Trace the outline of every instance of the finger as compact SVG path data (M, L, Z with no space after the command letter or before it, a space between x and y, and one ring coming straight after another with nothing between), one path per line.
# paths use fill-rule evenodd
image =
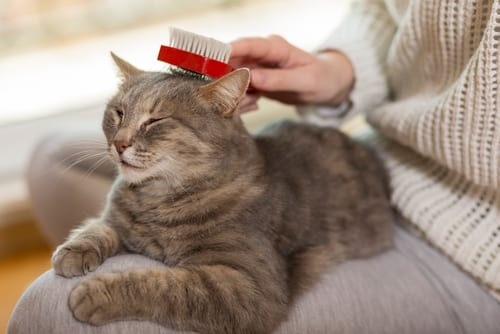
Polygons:
M297 49L280 36L273 35L268 38L255 37L253 38L245 38L237 40L231 43L232 49L230 58L234 59L242 57L255 60L267 64L275 64L279 65L287 63L292 51Z
M300 105L301 105L308 102L304 99L302 95L292 92L281 91L279 92L269 92L262 95L272 100L275 100L285 104Z
M238 57L236 58L232 58L229 60L229 64L234 68L238 68L245 67L251 69L261 67L258 63L251 59L250 59L243 57Z
M257 54L257 46L262 48L265 44L267 49L269 46L269 42L266 38L256 37L250 37L238 39L230 43L231 45L231 59L240 57L251 58L255 58Z
M289 69L255 69L251 71L251 85L258 90L267 92L280 91L285 91L301 93L308 92L315 89L314 84L313 75L308 70L308 66Z

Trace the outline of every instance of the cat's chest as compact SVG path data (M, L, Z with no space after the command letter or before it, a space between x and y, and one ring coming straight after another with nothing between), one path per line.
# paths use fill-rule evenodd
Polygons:
M126 249L131 252L144 255L169 265L175 265L182 259L182 255L187 252L189 243L185 242L180 242L172 237L172 232L164 228L159 228L150 224L144 223L138 221L130 224L128 227L119 229L119 235L122 242Z
M157 204L146 203L135 200L132 197L130 201L115 200L112 206L111 218L109 223L118 234L122 243L128 251L144 255L168 264L176 261L175 250L178 246L172 243L171 236L172 231L165 224L166 217L162 214L162 206Z

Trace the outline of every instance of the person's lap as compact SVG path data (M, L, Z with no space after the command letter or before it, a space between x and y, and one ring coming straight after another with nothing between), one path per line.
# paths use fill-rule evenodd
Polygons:
M497 333L500 326L500 307L494 299L439 254L401 228L396 228L395 248L371 258L348 261L324 275L322 281L302 297L292 309L288 320L277 330L276 334L295 333L452 333ZM8 333L40 333L67 334L94 333L98 334L113 333L176 333L153 323L132 321L115 322L98 328L74 320L67 304L69 293L81 278L68 279L55 275L51 269L33 283L20 300L10 321ZM161 266L162 264L141 256L128 254L116 256L107 260L97 271L102 272Z
M396 227L395 248L371 258L348 261L327 273L319 283L293 306L288 320L275 333L498 333L500 326L500 305L471 279L436 251L403 229ZM35 155L30 173L30 188L35 201L38 205L38 215L44 220L43 227L53 242L59 242L63 234L82 216L96 213L110 184L111 169L109 165L94 175L80 178L88 172L86 168L72 168L70 176L61 177L61 172L64 168L64 156L69 156L73 146L68 138L61 137L52 139L38 150ZM56 276L53 271L49 271L36 280L25 293L19 302L10 320L8 333L97 333L176 333L153 323L133 321L116 322L98 328L78 322L72 316L67 304L69 293L81 278L68 279ZM140 255L120 255L109 259L98 268L98 272L150 267L163 265ZM91 202L73 193L77 191L95 198ZM59 205L67 210L58 216L51 210L58 210ZM82 205L76 213L69 208ZM40 173L47 173L43 180L39 180ZM58 225L49 219L58 220Z

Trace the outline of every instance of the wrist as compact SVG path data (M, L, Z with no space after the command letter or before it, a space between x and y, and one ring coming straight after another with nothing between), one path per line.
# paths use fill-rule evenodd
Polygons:
M330 91L326 94L327 98L320 104L332 107L337 107L342 104L347 102L349 100L349 96L353 88L355 80L354 68L349 58L342 52L335 50L323 50L316 54L318 58L324 65L324 73L328 82L326 86Z

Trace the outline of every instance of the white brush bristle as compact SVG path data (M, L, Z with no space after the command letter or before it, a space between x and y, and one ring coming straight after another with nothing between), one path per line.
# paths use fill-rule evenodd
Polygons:
M169 42L170 46L179 49L213 59L217 60L224 63L228 63L229 61L231 50L231 46L215 39L199 35L176 28L170 27L169 32L170 39Z

